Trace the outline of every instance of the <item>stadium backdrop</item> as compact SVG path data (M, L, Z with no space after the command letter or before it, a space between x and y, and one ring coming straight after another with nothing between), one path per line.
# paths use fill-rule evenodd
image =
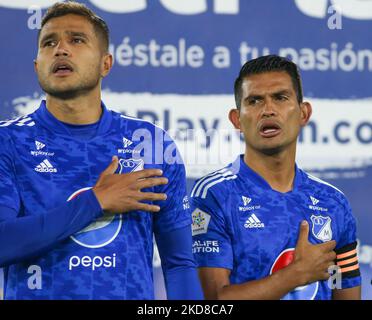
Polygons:
M314 114L311 122L299 138L298 162L301 167L342 189L351 202L358 225L359 256L363 279L363 299L372 299L372 238L371 234L372 218L371 192L372 186L372 1L346 0L186 0L92 0L84 1L108 22L111 29L110 49L116 61L110 76L103 81L103 99L110 108L157 123L173 133L187 165L189 189L194 179L209 171L221 167L235 157L245 146L236 138L227 119L227 111L234 105L233 82L241 65L248 59L274 52L289 57L298 64L302 71L305 97L313 104ZM54 0L0 0L0 37L1 41L0 62L0 116L2 120L27 114L35 109L43 96L33 70L33 60L37 52L36 39L41 15ZM157 255L154 260L154 270L157 298L165 298L159 259Z

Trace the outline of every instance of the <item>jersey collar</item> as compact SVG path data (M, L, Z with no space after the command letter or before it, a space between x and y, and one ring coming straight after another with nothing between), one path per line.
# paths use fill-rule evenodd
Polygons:
M41 100L40 107L36 110L35 114L37 119L36 120L51 131L52 131L58 134L66 135L71 136L71 132L70 132L69 128L51 114L48 110L46 106L46 100ZM110 129L112 121L112 113L108 110L103 102L101 102L102 112L97 131L97 136L103 135L105 133Z
M258 186L263 189L270 190L277 192L278 191L273 190L270 185L266 181L266 180L253 170L245 163L244 158L244 154L239 155L232 165L233 171L242 179L251 183L256 186ZM294 185L292 191L287 192L290 193L297 190L302 183L304 178L302 172L298 167L295 163L295 172Z

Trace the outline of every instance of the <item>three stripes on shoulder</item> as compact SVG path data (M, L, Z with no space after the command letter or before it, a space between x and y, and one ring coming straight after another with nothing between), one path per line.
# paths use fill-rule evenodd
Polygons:
M5 127L9 126L13 124L17 126L34 126L35 124L35 123L32 118L27 116L22 116L24 117L20 117L10 120L0 121L0 127Z
M223 168L223 169L213 172L200 179L193 188L191 193L191 197L199 197L205 199L207 195L209 189L215 185L220 183L224 181L232 180L237 178L237 175L228 168ZM329 186L343 194L343 192L334 186L318 178L311 175L307 174L309 179Z
M191 197L200 197L203 199L205 199L207 195L209 189L215 185L225 181L236 179L238 177L233 172L226 168L223 168L223 169L213 172L200 179L195 185L192 190L191 195Z

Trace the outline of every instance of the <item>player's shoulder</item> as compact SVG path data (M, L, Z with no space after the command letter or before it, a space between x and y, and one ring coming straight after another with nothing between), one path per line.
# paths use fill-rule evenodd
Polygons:
M320 178L301 170L305 177L306 185L311 188L314 192L315 193L322 194L324 198L333 199L337 201L344 206L348 206L349 204L347 199L343 191L334 185Z
M125 126L127 129L131 129L133 131L137 129L148 130L155 131L153 130L158 130L162 132L166 132L162 128L147 120L134 117L130 116L111 110L110 110L115 120L119 123L120 127L121 127Z
M6 120L0 120L0 143L4 143L11 140L15 137L22 135L26 135L32 132L36 124L35 120L32 113L27 115Z
M221 198L222 194L225 198L231 191L233 182L237 177L236 172L233 168L231 163L223 168L212 172L206 175L195 181L194 185L190 194L191 198L198 198L202 200L210 197Z
M0 128L1 132L6 132L10 130L16 130L22 128L29 128L35 126L36 123L34 117L34 113L32 113L27 115L5 120L0 120Z

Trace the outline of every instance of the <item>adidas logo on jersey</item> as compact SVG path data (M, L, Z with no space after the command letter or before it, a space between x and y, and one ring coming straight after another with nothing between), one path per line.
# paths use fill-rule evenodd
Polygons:
M44 148L45 147L45 143L44 145L43 143L36 140L35 141L35 145L37 150L40 150Z
M245 196L241 196L243 202L243 206L239 206L239 211L245 212L246 211L257 210L261 208L261 206L259 205L254 205L248 206L251 202L252 200L253 199Z
M262 223L254 213L246 220L246 221L244 225L245 228L263 228L265 227L264 223Z
M126 148L133 144L134 143L130 140L124 137L123 138L123 144L124 148Z
M118 154L139 154L141 152L142 148L138 150L135 149L137 148L131 149L127 147L130 147L133 143L134 142L130 140L124 137L123 137L122 141L123 145L123 149L118 149Z
M310 197L310 198L312 202L313 205L317 205L315 204L319 203L319 200L311 196Z
M57 171L57 169L53 167L53 166L49 161L48 159L44 159L40 164L35 167L35 171L39 172L48 173L56 173Z
M31 155L36 156L40 156L49 157L54 156L55 153L53 152L42 151L46 145L43 143L37 140L35 140L35 144L36 150L37 151L33 150L30 151Z
M312 203L312 205L309 205L309 209L317 211L321 211L325 212L329 210L326 208L321 207L317 206L316 205L321 201L312 196L310 196L310 199Z
M252 201L252 199L248 197L242 196L242 199L245 207L246 206Z

